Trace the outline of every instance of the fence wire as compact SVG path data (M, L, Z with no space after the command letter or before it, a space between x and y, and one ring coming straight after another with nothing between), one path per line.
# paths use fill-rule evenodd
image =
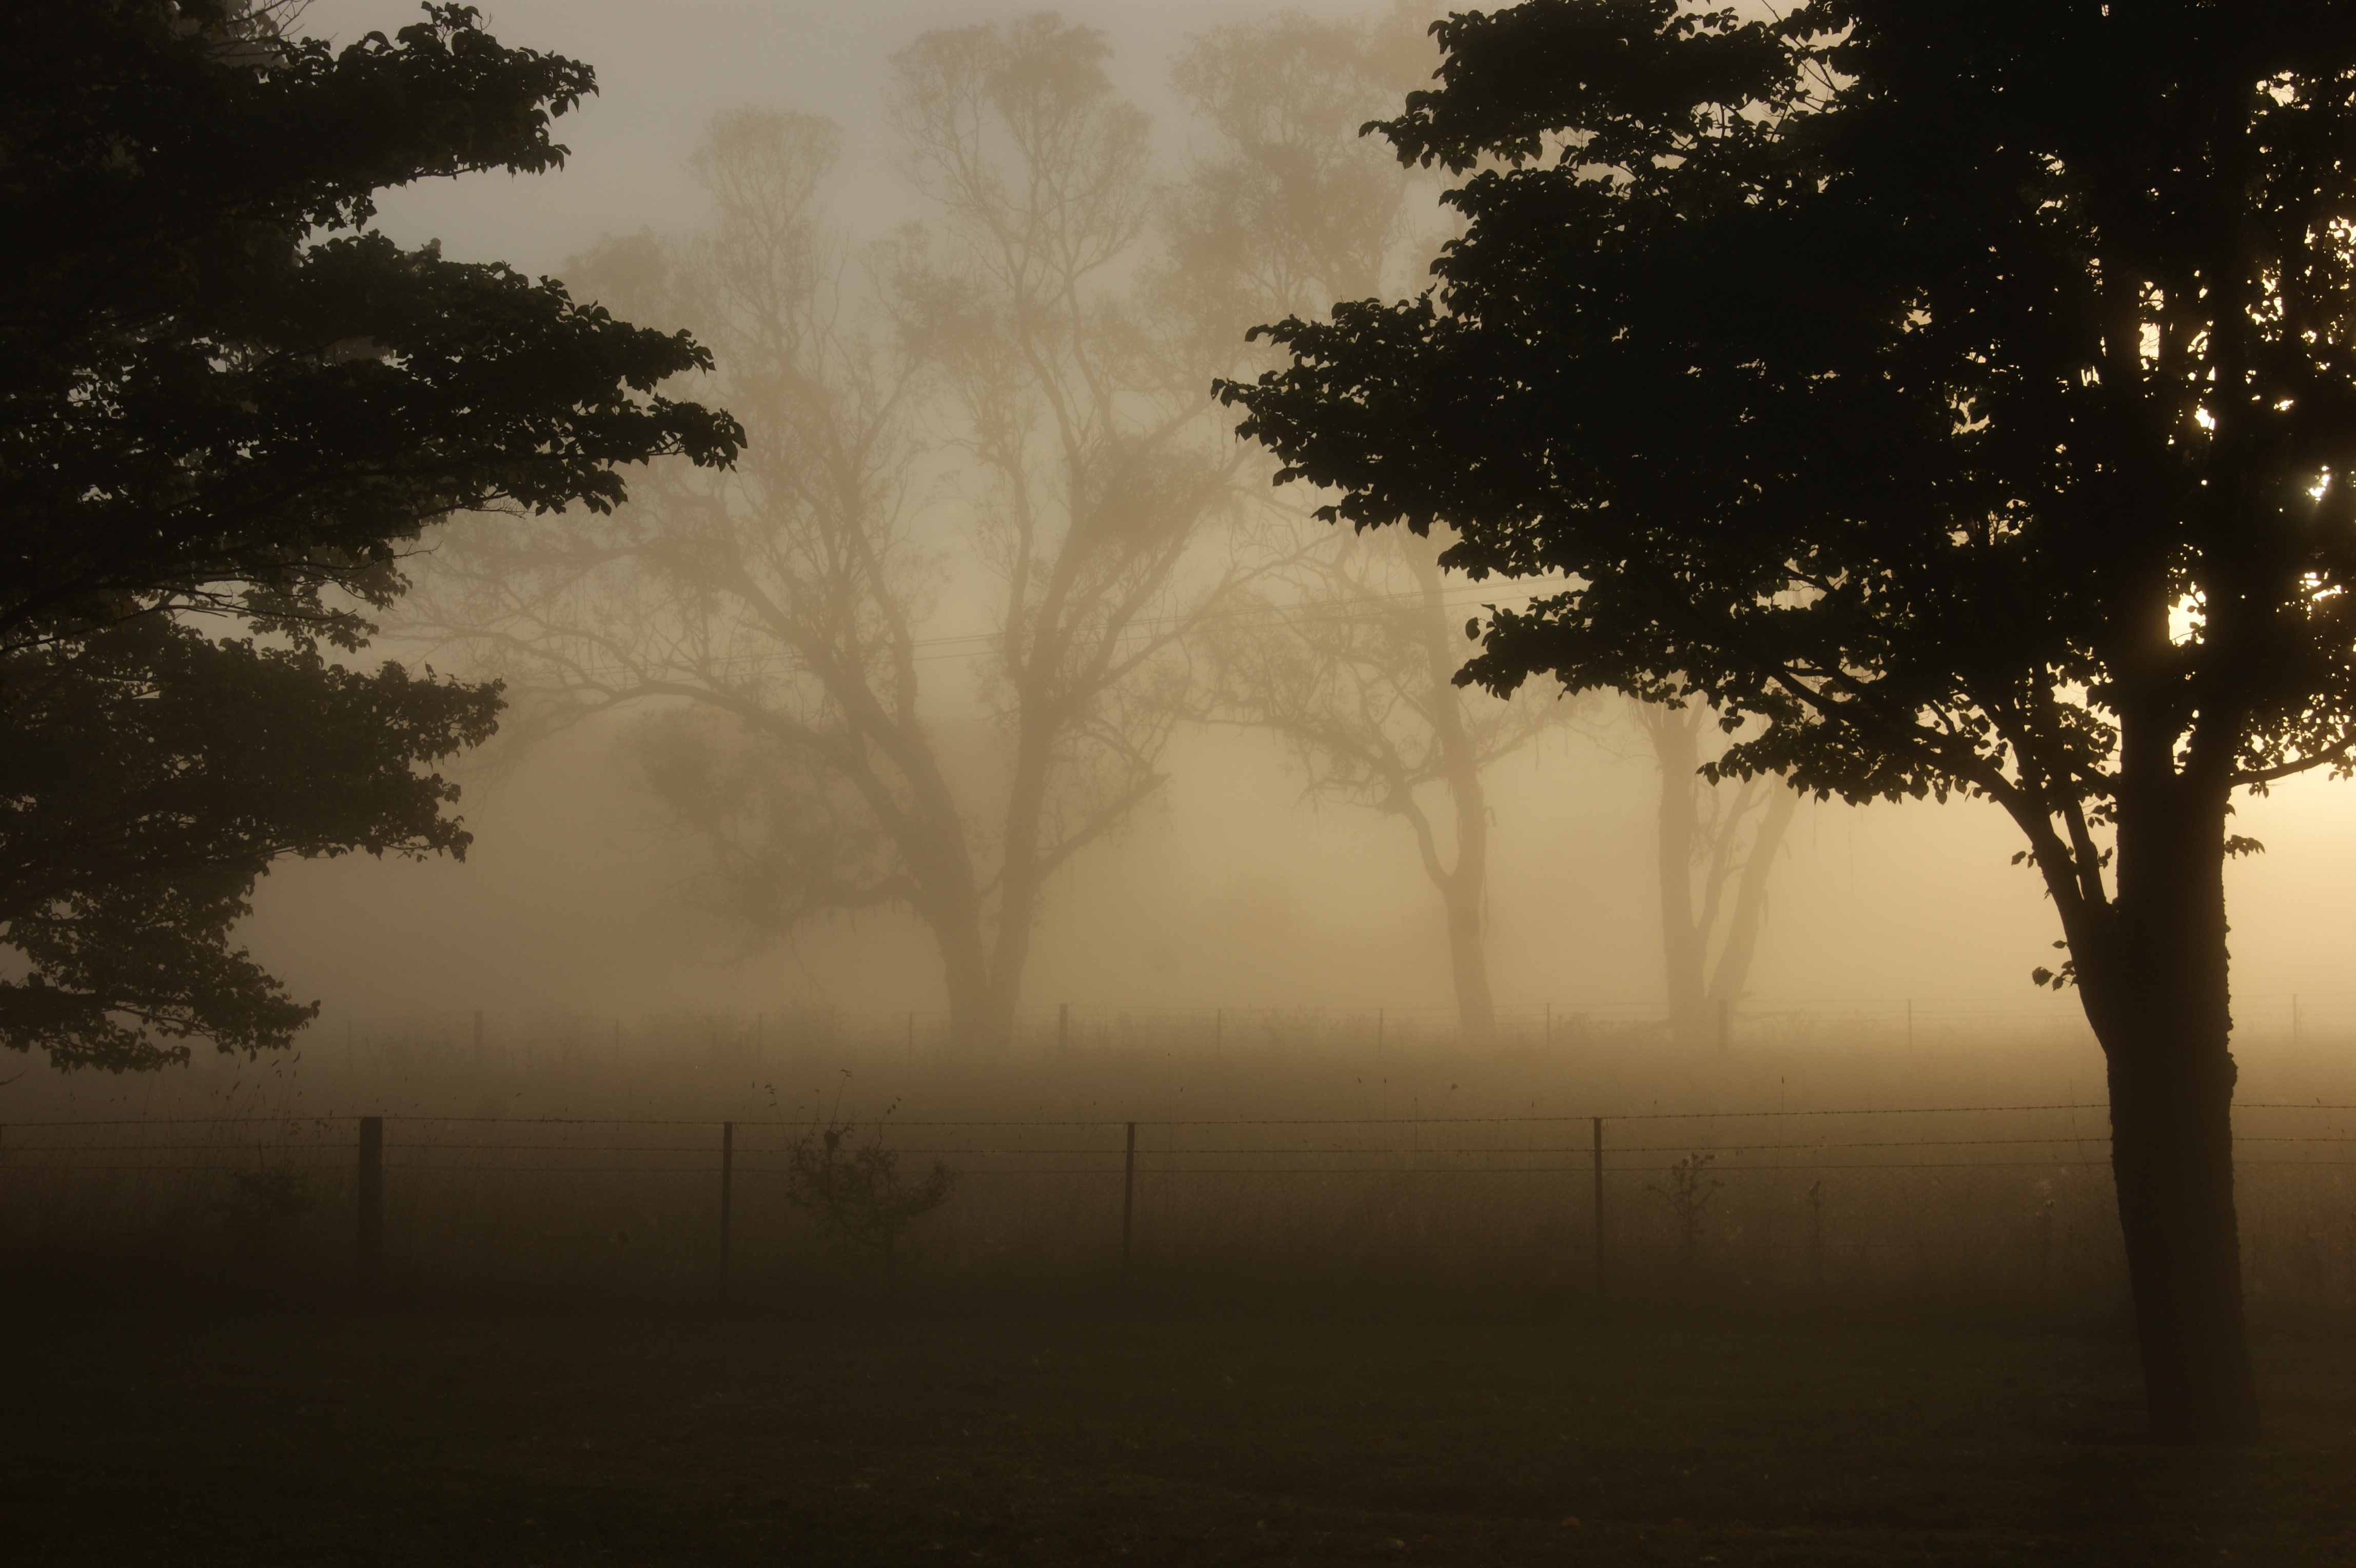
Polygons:
M1437 1290L1569 1301L1599 1292L1930 1297L2083 1305L2115 1297L2121 1280L2104 1107L2057 1103L1612 1115L924 1121L852 1128L844 1150L884 1150L884 1197L946 1169L948 1201L901 1226L884 1251L841 1244L802 1173L819 1147L809 1121L405 1115L379 1118L383 1276L417 1292L600 1292L697 1298L719 1288L785 1301L882 1288L977 1305L1052 1301L1118 1278L1161 1299L1250 1300ZM359 1118L245 1116L31 1120L0 1126L0 1248L20 1258L209 1259L221 1268L331 1281L349 1278L363 1177ZM2270 1101L2237 1106L2239 1197L2251 1298L2263 1316L2356 1324L2356 1106Z

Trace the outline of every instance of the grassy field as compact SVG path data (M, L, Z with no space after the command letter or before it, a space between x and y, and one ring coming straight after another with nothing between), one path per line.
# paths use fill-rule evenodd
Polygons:
M0 1479L0 1530L12 1563L2343 1563L2356 1558L2356 1344L2265 1340L2260 1344L2273 1434L2251 1451L2188 1453L2142 1444L2132 1348L2088 1338L1643 1330L1567 1326L1056 1321L803 1323L733 1318L16 1317Z

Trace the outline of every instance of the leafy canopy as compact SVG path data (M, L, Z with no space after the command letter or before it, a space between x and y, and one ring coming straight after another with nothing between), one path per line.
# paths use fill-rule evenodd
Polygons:
M634 328L548 280L401 247L368 227L377 189L490 167L534 173L562 162L549 124L595 88L586 65L498 45L466 5L429 5L421 23L337 50L279 32L276 12L229 0L36 0L15 9L0 71L0 942L16 959L0 987L0 1041L70 1064L147 1068L187 1054L168 1041L204 1034L225 1048L282 1046L313 1013L229 941L256 878L278 854L463 853L468 836L442 811L456 790L418 768L482 740L494 727L498 689L331 664L327 650L359 650L405 584L400 565L428 523L466 508L611 509L626 493L614 466L670 454L723 464L742 441L728 415L659 395L663 379L710 362L691 338ZM225 619L247 636L216 639L201 628Z
M1435 25L1448 55L1438 83L1378 126L1401 156L1467 177L1446 197L1466 223L1418 299L1357 302L1266 328L1293 362L1224 394L1287 462L1282 477L1333 489L1327 520L1460 531L1448 563L1479 576L1567 574L1570 586L1524 609L1495 611L1469 676L1503 692L1536 671L1766 720L1719 765L1857 800L1963 790L1994 797L2024 828L2075 945L2099 931L2122 804L2224 797L2317 766L2346 769L2356 737L2356 13L2317 0L2224 4L1822 0L1766 21L1650 0L1535 0Z

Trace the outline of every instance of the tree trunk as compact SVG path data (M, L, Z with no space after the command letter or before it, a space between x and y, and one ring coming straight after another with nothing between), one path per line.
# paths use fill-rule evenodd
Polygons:
M1771 793L1742 864L1737 897L1729 916L1726 935L1711 976L1708 996L1713 1003L1722 999L1731 1004L1742 996L1766 912L1766 887L1775 857L1796 811L1799 793L1779 778L1763 781Z
M1657 875L1670 1031L1673 1041L1686 1049L1702 1048L1712 1037L1711 1011L1706 986L1707 934L1697 929L1693 904L1692 869L1698 821L1694 794L1700 758L1689 712L1647 707L1638 709L1638 717L1651 737L1660 771L1657 845Z
M1428 874L1441 893L1446 910L1453 983L1462 1043L1483 1047L1494 1042L1495 1015L1485 951L1486 874L1489 819L1479 757L1466 725L1453 678L1463 650L1442 597L1445 585L1435 547L1401 534L1398 541L1421 593L1421 635L1431 694L1430 719L1440 753L1442 779L1450 798L1453 832L1453 866L1443 867L1429 826L1419 811L1412 813Z
M2136 1313L2151 1430L2163 1442L2249 1441L2258 1434L2258 1406L2246 1338L2236 1212L2231 1112L2236 1069L2232 1055L2227 943L2222 869L2226 800L2222 787L2201 791L2190 779L2173 779L2171 788L2122 794L2118 847L2118 896L2107 933L2071 943L2086 1014L2106 1055L2119 1217Z
M948 1009L948 1036L952 1048L964 1053L1004 1041L1008 1021L999 1018L979 924L979 910L960 911L964 918L947 916L928 918L941 959Z
M1494 1042L1495 1023L1494 997L1486 965L1482 902L1476 881L1469 890L1461 874L1444 886L1454 989L1459 1012L1461 1038L1467 1046L1484 1047Z
M2182 1442L2241 1441L2257 1436L2257 1402L2246 1340L2233 1186L2231 1106L2235 1070L2223 1032L2170 1011L2161 985L2134 1005L2130 1036L2106 1048L2119 1214L2136 1307L2152 1432L2162 1440Z

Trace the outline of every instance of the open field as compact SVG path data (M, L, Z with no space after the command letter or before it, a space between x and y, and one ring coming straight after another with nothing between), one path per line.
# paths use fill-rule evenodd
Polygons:
M159 1079L25 1076L0 1092L0 1265L30 1283L18 1305L112 1299L126 1280L196 1303L346 1304L354 1274L360 1117L382 1117L382 1307L698 1310L720 1295L723 1234L734 1305L810 1316L867 1310L876 1281L831 1253L786 1182L794 1143L835 1115L884 1136L912 1175L941 1161L957 1177L947 1206L910 1230L889 1296L902 1310L1009 1316L1106 1310L1124 1272L1148 1299L1203 1315L1348 1312L1354 1304L1561 1317L1592 1305L1601 1260L1616 1304L1687 1324L2104 1329L2125 1319L2099 1054L2066 1032L1891 1035L1888 1020L1814 1025L1695 1055L1640 1024L1531 1034L1478 1052L1376 1015L1096 1019L991 1058L815 1020L642 1019L624 1030L583 1020L489 1020L483 1045L417 1032L246 1065L210 1059ZM2239 1192L2247 1282L2258 1327L2297 1334L2356 1330L2356 1053L2314 1032L2244 1046Z
M2132 1350L2113 1339L1958 1334L1683 1333L1532 1324L1061 1320L789 1322L738 1317L129 1316L15 1319L0 1501L12 1561L29 1563L2344 1563L2356 1550L2356 1346L2271 1338L2258 1347L2272 1433L2250 1451L2167 1451L2141 1443Z

